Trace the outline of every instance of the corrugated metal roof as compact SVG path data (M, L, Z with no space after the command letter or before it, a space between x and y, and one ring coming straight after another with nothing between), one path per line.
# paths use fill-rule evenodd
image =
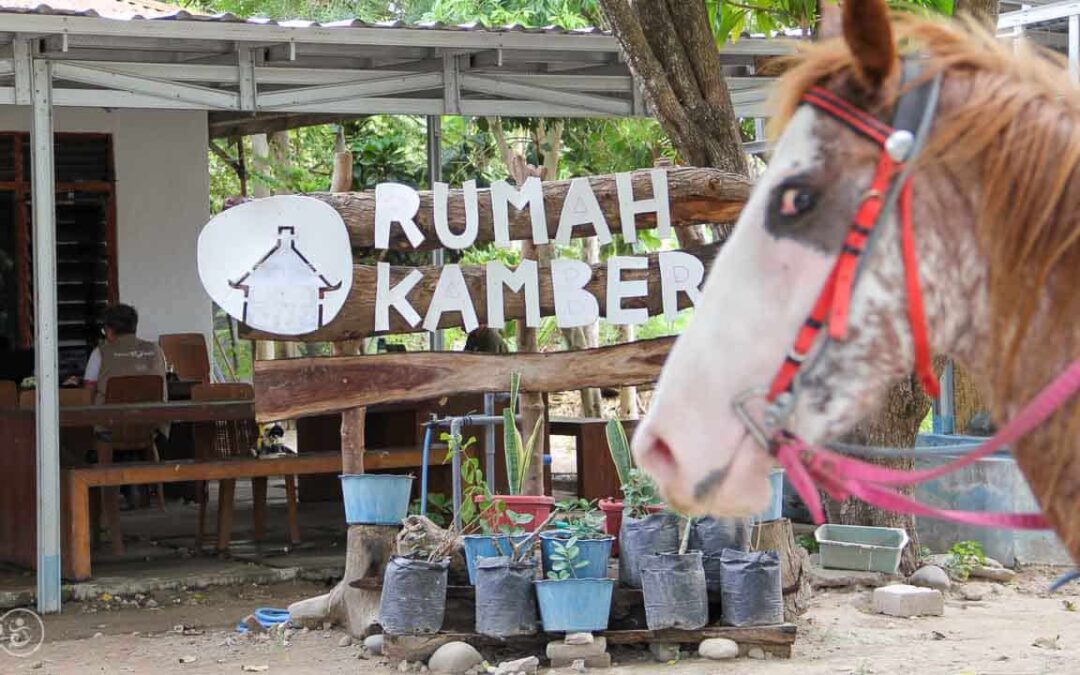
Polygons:
M593 35L610 33L594 27L570 29L554 25L542 27L528 27L517 24L489 26L481 22L450 24L439 22L423 22L411 24L400 21L367 22L357 19L323 22L304 20L275 20L263 17L244 18L231 13L202 14L151 0L54 0L51 4L35 2L31 0L0 0L0 13L96 17L120 20L191 21L233 23L295 27L346 28L351 27L466 31L544 33Z

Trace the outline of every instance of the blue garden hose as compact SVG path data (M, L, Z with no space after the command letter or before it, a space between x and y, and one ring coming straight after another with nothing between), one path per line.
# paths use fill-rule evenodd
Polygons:
M268 608L257 608L253 614L256 620L264 630L280 624L287 623L290 617L289 613L287 609ZM246 633L249 627L242 621L238 623L236 630L239 633Z

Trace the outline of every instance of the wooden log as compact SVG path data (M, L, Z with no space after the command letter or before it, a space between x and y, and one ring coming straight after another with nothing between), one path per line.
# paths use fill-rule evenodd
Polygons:
M603 348L571 352L496 355L492 354L433 352L393 353L354 357L326 357L257 362L254 380L257 420L269 421L338 412L350 408L381 403L427 400L452 395L504 390L512 372L522 372L522 390L536 392L566 391L588 387L608 387L655 382L675 338L662 338Z
M750 193L752 183L744 177L710 168L675 167L667 169L671 222L675 227L714 222L728 222L736 220ZM373 191L344 193L310 193L306 195L323 201L339 212L348 228L353 248L374 248L375 199ZM607 175L587 178L613 234L621 230L615 176ZM570 180L543 182L545 213L549 237L555 237L564 198L570 185ZM428 250L442 247L435 233L432 210L433 199L431 191L420 191L420 209L414 221L426 238L417 249ZM479 216L478 243L494 241L490 189L478 190ZM509 236L512 240L532 239L531 221L528 211L508 208ZM450 190L446 217L455 231L460 231L464 218L463 190ZM631 175L635 200L652 198L650 170L638 170ZM389 249L414 250L400 227L393 226L390 233ZM642 213L636 219L636 228L643 229L655 228L655 213ZM574 227L574 237L592 236L596 233L590 227Z
M795 543L791 521L785 518L754 524L751 536L751 546L754 551L776 551L780 556L785 620L793 621L808 608L809 599L812 593L808 574L804 573L804 567L809 565L809 558L805 549Z
M248 340L302 340L306 342L353 340L375 335L375 298L376 268L369 265L355 265L353 269L352 290L337 316L317 331L300 336L277 335L241 326L241 335ZM660 292L660 267L658 254L650 253L648 270L624 270L621 278L632 281L645 279L649 292L648 296L624 299L622 306L628 309L645 308L651 317L663 312L663 299ZM414 270L419 270L424 277L409 294L409 301L422 318L426 314L442 270L438 267L393 267L390 271L390 284L396 285ZM487 276L484 268L477 265L466 265L461 268L478 321L482 324L488 323L487 300ZM592 278L586 287L600 305L600 315L607 315L607 292L608 272L606 264L592 265ZM539 274L540 288L540 316L555 316L555 297L549 269L541 269ZM512 293L507 290L503 295L503 310L507 321L525 318L525 293ZM708 272L723 242L716 242L686 252L701 261ZM422 328L410 326L396 310L390 310L390 330L383 333L414 333ZM461 315L455 311L442 314L439 328L449 328L461 326ZM679 310L694 306L686 293L678 293Z

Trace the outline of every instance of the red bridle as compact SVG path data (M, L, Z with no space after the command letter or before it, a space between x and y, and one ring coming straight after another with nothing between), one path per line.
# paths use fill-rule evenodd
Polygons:
M826 340L846 340L851 299L861 257L871 240L884 209L894 195L897 203L907 299L907 313L913 339L915 370L925 390L936 399L940 388L933 370L919 276L912 219L912 186L904 170L918 139L910 132L893 128L827 90L816 87L804 94L802 101L827 114L883 148L871 184L856 213L835 264L811 312L798 332L794 345L773 380L767 395L771 410L767 414L769 429L762 429L744 409L745 396L735 402L735 411L751 431L775 456L817 523L825 522L818 485L838 501L853 496L886 510L945 519L983 526L1040 529L1048 527L1042 514L977 513L931 507L894 490L943 476L1006 447L1046 420L1080 389L1080 358L1072 364L990 440L961 458L931 469L903 471L865 462L801 440L783 428L792 400L790 396L795 378L822 331L827 327Z

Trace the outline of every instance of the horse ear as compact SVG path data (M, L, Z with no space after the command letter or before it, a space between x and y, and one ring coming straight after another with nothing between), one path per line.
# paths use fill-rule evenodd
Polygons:
M893 42L888 9L884 0L845 0L843 11L843 31L844 37L855 59L856 73L863 84L876 90L888 76L896 64L895 46Z
M821 41L842 37L843 32L843 18L841 9L838 2L834 2L829 0L823 0L820 4L820 12L814 36L814 40Z

